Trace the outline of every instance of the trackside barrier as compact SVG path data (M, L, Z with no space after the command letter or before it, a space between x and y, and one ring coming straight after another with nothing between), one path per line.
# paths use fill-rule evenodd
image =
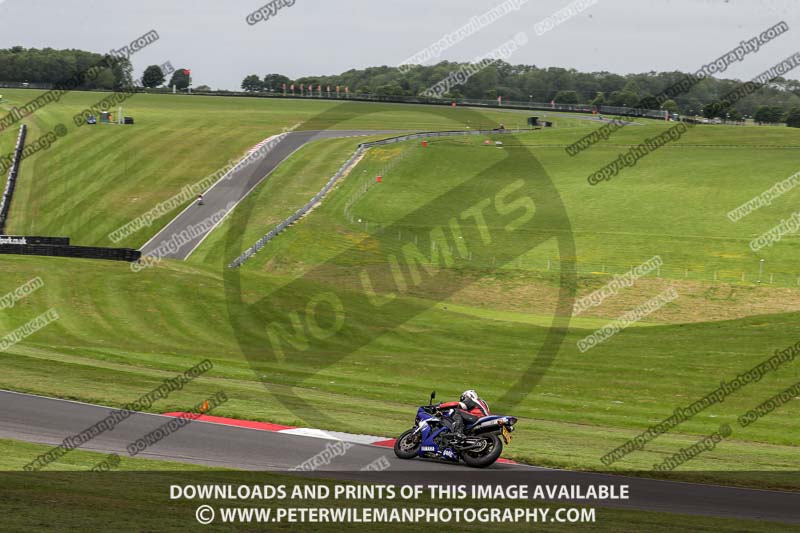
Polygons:
M664 120L666 112L662 109L649 109L630 107L604 105L595 105L590 103L572 104L549 102L537 102L525 100L513 100L504 98L501 104L495 99L467 98L448 98L428 97L420 95L414 96L385 96L363 93L351 93L347 95L308 94L256 93L237 91L199 91L193 90L191 96L213 96L284 99L321 100L414 104L426 105L451 106L454 102L459 106L549 111L559 111L590 114L597 113ZM171 94L171 89L147 89L152 93Z
M18 244L0 244L0 254L32 255L43 256L52 256L80 258L112 260L132 262L138 261L141 256L141 252L132 249L120 248L85 247L81 246L59 245L33 244L20 245Z
M16 147L14 152L12 164L9 169L5 188L0 204L0 235L4 230L9 211L18 173L22 153L27 132L27 125L21 125Z
M419 139L436 137L472 135L484 135L510 133L530 130L469 130L467 131L448 131L411 134L360 144L355 152L328 181L322 189L308 202L279 224L233 261L228 267L236 269L263 248L266 244L307 213L327 194L334 185L363 154L372 147Z

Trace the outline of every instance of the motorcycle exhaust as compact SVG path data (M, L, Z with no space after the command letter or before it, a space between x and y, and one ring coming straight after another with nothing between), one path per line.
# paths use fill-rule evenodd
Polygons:
M473 439L469 439L461 444L455 445L459 451L466 451L481 447L481 440L476 441ZM468 441L472 440L472 442Z

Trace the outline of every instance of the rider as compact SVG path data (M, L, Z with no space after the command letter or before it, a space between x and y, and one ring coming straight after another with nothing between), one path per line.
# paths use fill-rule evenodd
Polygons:
M462 393L459 402L445 402L438 405L439 410L453 409L453 426L452 430L458 440L464 439L464 429L467 424L471 424L478 420L478 418L490 415L489 405L482 398L481 400L475 390L467 390Z

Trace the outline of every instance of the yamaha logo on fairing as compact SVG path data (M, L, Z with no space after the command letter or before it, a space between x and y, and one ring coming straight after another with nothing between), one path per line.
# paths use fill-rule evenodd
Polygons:
M421 449L423 451L428 451L432 452L435 451L435 447L433 446L422 446Z

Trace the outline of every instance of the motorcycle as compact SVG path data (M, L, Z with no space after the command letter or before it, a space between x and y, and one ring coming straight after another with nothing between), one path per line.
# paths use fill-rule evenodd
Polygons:
M417 457L441 459L457 463L462 460L470 467L482 468L492 465L500 456L503 449L503 443L509 444L517 417L493 415L483 417L465 427L463 440L458 440L452 430L453 423L450 419L453 410L441 411L438 406L433 404L436 394L434 390L430 397L429 405L419 407L414 423L414 427L401 434L395 441L394 452L397 457L403 459L410 459Z

